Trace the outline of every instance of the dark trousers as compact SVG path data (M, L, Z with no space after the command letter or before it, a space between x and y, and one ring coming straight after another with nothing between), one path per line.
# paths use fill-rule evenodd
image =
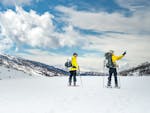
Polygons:
M108 82L108 86L112 85L111 84L111 80L113 74L114 75L115 85L117 88L118 86L117 73L117 69L115 68L109 68L109 73Z
M75 84L77 80L76 77L77 73L75 69L75 71L70 71L69 82L70 85L72 81L72 77Z

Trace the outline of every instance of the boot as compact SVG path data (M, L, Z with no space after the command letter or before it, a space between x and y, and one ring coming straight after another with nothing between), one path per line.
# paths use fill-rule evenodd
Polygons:
M76 82L74 82L74 86L76 86Z
M69 86L71 86L71 82L69 82Z
M107 87L111 87L111 83L109 81L107 84Z
M120 88L117 83L116 85L115 83L115 88Z
M112 88L111 84L109 82L107 85L107 88Z

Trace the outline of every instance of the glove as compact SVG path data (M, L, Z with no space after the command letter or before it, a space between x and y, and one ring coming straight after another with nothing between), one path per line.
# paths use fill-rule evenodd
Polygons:
M74 68L76 68L76 66L71 66Z
M126 55L126 50L122 55L124 55L122 56Z

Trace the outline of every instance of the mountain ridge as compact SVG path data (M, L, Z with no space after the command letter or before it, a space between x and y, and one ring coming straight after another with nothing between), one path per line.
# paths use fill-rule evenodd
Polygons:
M145 62L137 66L124 70L120 72L120 75L125 76L131 76L136 75L140 76L145 75L150 75L150 63L149 62Z
M52 66L42 63L35 61L30 60L19 57L16 57L4 54L0 54L0 65L6 66L7 68L11 68L22 71L26 73L33 74L39 74L47 76L57 76L66 75L69 73L61 69L57 68L56 68L53 66Z
M20 57L12 56L4 54L0 54L0 65L4 66L8 68L16 69L17 70L22 71L31 75L34 74L40 74L42 75L51 77L52 76L60 76L69 75L69 72L57 67L52 66L39 62L26 59ZM135 75L139 76L146 75L150 75L150 63L148 62L144 62L146 63L143 63L137 66L127 69L124 70L119 72L120 75L123 76L131 76ZM103 76L108 75L108 73L96 72L88 71L90 72L80 72L80 75L83 76Z

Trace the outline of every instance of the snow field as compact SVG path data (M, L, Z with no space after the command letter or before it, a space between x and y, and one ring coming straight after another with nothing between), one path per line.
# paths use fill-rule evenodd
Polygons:
M34 78L29 77L22 79L8 79L0 81L0 113L150 113L150 109L148 109L150 104L150 97L149 99L150 91L150 77L121 77L121 89L114 89L103 88L102 82L104 77L91 77L82 77L83 87L81 86L79 77L77 78L78 80L79 87L67 87L68 77L32 77ZM104 81L106 82L107 78L105 77Z

